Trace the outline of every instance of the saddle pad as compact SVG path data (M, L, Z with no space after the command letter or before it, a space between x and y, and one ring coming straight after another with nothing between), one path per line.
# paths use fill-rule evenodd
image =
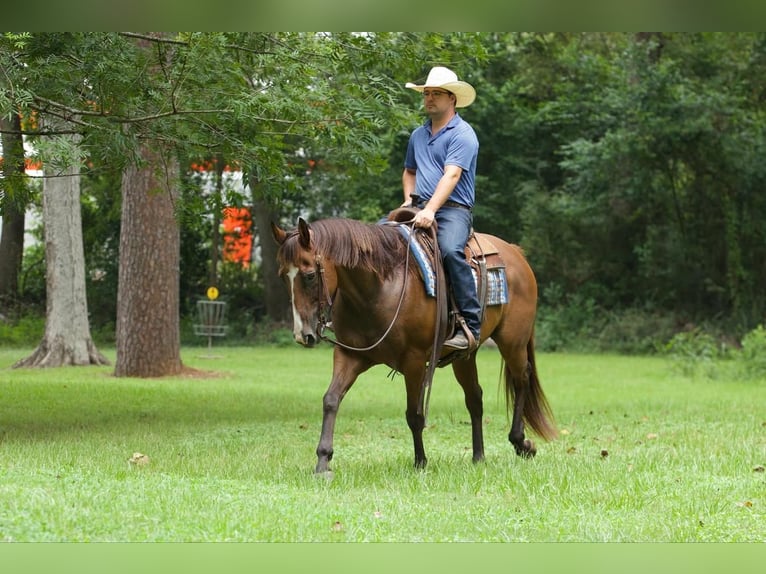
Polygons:
M409 240L411 230L409 226L401 225L398 228L401 234L409 241L410 249L420 269L427 295L431 297L435 297L436 275L431 262L431 257L417 239ZM500 305L508 302L508 293L507 280L504 266L487 268L487 296L486 305ZM478 268L472 264L472 273L478 290ZM494 249L491 253L497 253Z
M488 306L505 304L508 303L508 291L507 280L504 267L487 268L487 285L486 300L485 304ZM478 288L477 269L472 266L473 276Z
M406 225L398 225L397 227L406 240L408 240L410 246L410 250L418 264L425 286L427 295L431 297L435 297L436 285L436 279L435 272L431 264L430 258L419 241L415 238L409 239L412 232L410 227Z

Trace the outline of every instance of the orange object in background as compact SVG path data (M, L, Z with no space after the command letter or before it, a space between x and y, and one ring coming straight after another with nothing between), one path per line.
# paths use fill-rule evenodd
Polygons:
M249 208L227 207L223 211L223 260L240 263L244 267L248 267L251 260L253 242L251 214Z

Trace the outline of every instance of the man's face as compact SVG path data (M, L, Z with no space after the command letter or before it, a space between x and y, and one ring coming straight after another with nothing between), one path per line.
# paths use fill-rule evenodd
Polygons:
M448 91L438 88L425 88L422 93L424 100L424 107L428 116L441 115L450 111L453 106L453 99L451 95Z

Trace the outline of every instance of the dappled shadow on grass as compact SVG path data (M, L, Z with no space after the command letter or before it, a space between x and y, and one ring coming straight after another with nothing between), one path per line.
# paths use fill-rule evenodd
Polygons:
M44 440L56 435L97 433L121 435L136 433L193 433L205 428L227 427L268 423L283 423L297 426L320 416L321 394L310 394L266 380L245 381L221 371L212 372L189 368L178 376L149 379L116 378L107 370L95 371L69 368L46 371L44 380L37 374L0 384L0 441L14 439Z

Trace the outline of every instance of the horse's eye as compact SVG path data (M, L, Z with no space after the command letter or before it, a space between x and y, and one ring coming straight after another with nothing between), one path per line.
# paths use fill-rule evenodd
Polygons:
M304 284L308 285L312 285L316 280L317 273L315 271L311 271L302 274Z

